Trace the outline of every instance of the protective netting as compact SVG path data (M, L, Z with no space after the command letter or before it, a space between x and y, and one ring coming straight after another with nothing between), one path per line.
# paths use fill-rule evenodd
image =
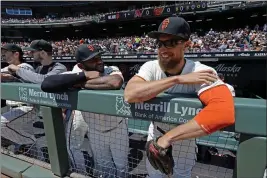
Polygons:
M70 156L71 164L71 171L81 174L93 177L146 177L148 173L153 178L160 173L154 170L147 161L145 151L145 147L146 141L162 135L165 132L175 127L175 125L159 123L154 122L152 125L150 121L129 118L125 118L85 112L73 111L68 122L66 132L68 147L68 152ZM173 155L176 164L174 170L175 175L172 177L197 177L232 177L235 164L235 151L238 145L238 135L232 132L220 131L208 136L196 140L193 139L176 142L173 146Z
M47 146L42 118L39 113L38 107L19 102L13 101L6 101L8 105L1 109L1 151L3 154L7 154L11 156L23 159L29 162L34 162L34 160L38 160L44 164L49 163L49 159L48 155Z
M145 148L146 141L162 135L165 132L175 127L175 125L153 122L131 118L126 118L86 112L66 110L64 119L67 150L68 151L70 166L70 172L72 176L83 175L93 177L110 177L130 178L145 177L149 174L151 178L156 177L160 173L152 168L146 159ZM238 145L238 136L235 132L219 131L214 134L197 139L193 139L176 142L173 146L173 154L175 162L174 177L215 177L220 178L233 176L233 170L235 166L235 151ZM45 135L42 122L42 118L38 111L38 107L22 104L10 104L7 108L1 110L1 135L2 153L28 160L34 159L49 163L49 159Z

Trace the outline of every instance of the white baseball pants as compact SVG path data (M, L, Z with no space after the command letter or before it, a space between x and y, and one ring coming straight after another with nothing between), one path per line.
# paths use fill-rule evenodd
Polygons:
M89 129L88 124L90 119L88 113L84 113L80 111L75 111L70 119L67 123L66 137L67 139L67 149L71 160L76 172L81 173L85 173L86 169L84 156L82 151L87 151L89 155L93 156L95 166L93 174L98 177L109 178L117 176L124 178L127 172L127 168L129 147L128 128L127 119L123 119L121 123L115 128L108 132L104 132L98 131L94 129ZM83 138L87 133L89 140Z
M94 176L105 178L113 178L117 176L119 178L123 178L127 177L128 159L129 148L128 125L128 119L123 119L121 123L114 130L104 133L96 130L90 129L89 132L89 138L91 146L93 153L93 155L95 166Z
M82 151L87 151L90 156L92 156L91 146L90 148L89 140L84 138L88 131L88 126L84 119L82 114L81 111L74 110L71 114L71 116L69 116L70 112L66 114L66 118L70 118L66 120L66 132L67 150L73 167L77 173L86 174L86 168L84 155Z

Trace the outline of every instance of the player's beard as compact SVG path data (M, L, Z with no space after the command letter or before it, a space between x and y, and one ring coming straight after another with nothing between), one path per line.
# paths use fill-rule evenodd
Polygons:
M179 64L180 59L176 59L172 57L173 58L167 59L161 59L159 55L158 58L158 60L160 68L165 72L167 72L171 71L176 68L177 68L177 67Z
M87 71L97 71L101 73L105 72L104 71L104 67L103 62L102 64L90 66L86 65L84 65L84 70Z
M38 52L38 55L33 56L34 63L35 62L39 62L39 63L43 60L40 54Z

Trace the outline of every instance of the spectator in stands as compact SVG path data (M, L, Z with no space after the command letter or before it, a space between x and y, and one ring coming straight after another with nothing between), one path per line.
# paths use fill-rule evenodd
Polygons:
M76 168L83 168L84 158L81 153L80 146L84 140L84 135L88 134L90 145L92 149L95 166L94 176L99 177L126 177L129 146L129 141L127 127L128 129L128 123L126 118L109 116L110 115L99 114L77 111L75 111L73 119L69 123L67 137L70 141L69 149L70 157L75 164ZM74 86L91 90L115 90L121 88L124 80L121 71L116 66L104 66L103 62L100 55L104 52L99 52L99 46L84 44L78 47L75 57L77 63L74 67L72 73L67 73L63 75L55 75L47 77L41 85L41 90L48 92L56 92L63 91ZM79 133L79 135L75 135L75 133Z
M229 52L252 51L266 51L266 43L267 39L266 32L263 31L260 26L258 30L250 30L249 28L237 29L230 31L216 31L211 29L203 36L201 36L196 33L192 33L188 47L186 52L192 53L221 52ZM82 39L69 38L59 41L51 41L53 49L53 55L64 56L74 55L75 51L80 44L91 44L100 46L102 49L108 53L126 54L135 53L153 53L157 52L156 44L156 40L144 35L140 37L136 36L120 37L116 38L94 39L80 38ZM28 42L21 42L18 44L22 47L26 47L30 45ZM25 57L29 56L30 54L26 52ZM6 43L2 43L3 45Z

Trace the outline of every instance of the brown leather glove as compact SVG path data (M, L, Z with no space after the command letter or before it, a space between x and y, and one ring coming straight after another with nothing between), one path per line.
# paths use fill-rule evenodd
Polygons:
M159 146L157 143L158 137L156 140L152 140L146 143L146 151L147 157L150 163L154 168L154 169L158 170L164 174L168 175L172 175L173 173L174 162L172 154L172 146L169 147L165 149Z

